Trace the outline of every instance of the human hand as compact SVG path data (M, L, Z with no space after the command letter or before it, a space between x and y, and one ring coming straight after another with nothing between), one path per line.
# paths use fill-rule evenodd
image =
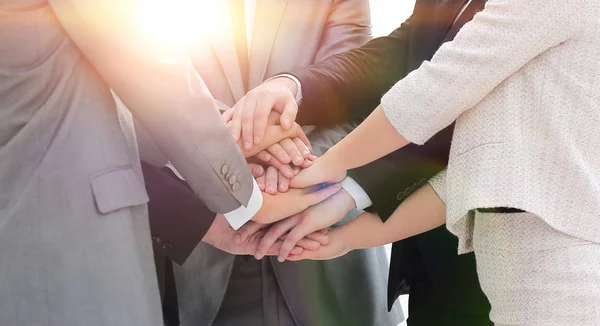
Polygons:
M288 138L284 139L278 143L272 145L257 154L255 158L262 163L273 166L284 173L285 176L289 178L294 177L291 174L291 164L302 168L306 168L312 165L312 162L318 158L312 154L311 149L298 137L292 138L294 139Z
M290 186L293 188L303 188L326 183L335 183L343 180L347 173L343 160L333 153L327 152L326 154L314 161L311 166L303 170L290 180Z
M272 166L268 166L265 173L261 176L256 179L258 186L260 190L266 192L267 194L274 195L278 192L286 192L289 188L289 183L290 179L286 176L279 170ZM299 173L300 169L299 167L292 167L292 175Z
M384 243L388 243L387 240L381 241L381 239L389 228L376 214L364 212L348 223L336 228L331 229L328 235L329 243L316 250L304 250L300 255L292 254L286 258L291 261L296 261L305 259L314 260L326 260L340 257L353 250L370 248L382 245ZM280 244L276 243L274 248L280 248ZM271 253L274 249L269 250Z
M236 235L233 242L237 245L241 245L251 240L252 237L257 237L262 238L270 226L252 222L246 224L236 231ZM298 247L307 250L318 250L323 245L329 244L328 231L326 228L312 233L308 234L302 239L298 241L297 245L294 249L295 253L299 251ZM274 253L279 251L283 239L276 240L272 247L267 249L268 255L274 255ZM264 257L264 255L259 255L259 251L255 251L254 255L256 259L260 259Z
M303 211L309 207L318 203L330 197L341 189L341 184L334 184L326 187L313 187L301 189L291 189L287 192L270 195L263 192L263 205L257 214L253 217L253 221L263 224L270 224Z
M292 80L286 77L282 77L267 81L247 93L233 108L233 116L231 120L231 130L236 140L242 140L244 150L249 150L256 144L261 143L264 139L269 116L272 110L281 113L279 121L284 130L288 130L292 127L296 117L298 109L295 99L295 95L297 91L297 84Z
M269 250L278 240L283 238L284 242L280 249L278 258L281 263L286 259L299 241L308 235L318 230L327 228L341 220L349 211L356 207L354 200L346 191L342 189L334 195L320 203L310 207L302 212L291 217L278 222L271 226L263 237L258 247L256 258L259 259L269 252Z
M256 230L242 241L236 238L237 233L230 226L223 215L218 214L213 223L205 235L203 241L223 251L237 255L254 255L258 245L265 233L264 229L261 230L262 226L257 223L250 221L243 226L250 230ZM312 250L322 245L317 241L306 239L300 244L306 246ZM277 255L282 242L281 241L270 248L268 255ZM293 249L294 254L299 254L305 249L301 247L297 247Z

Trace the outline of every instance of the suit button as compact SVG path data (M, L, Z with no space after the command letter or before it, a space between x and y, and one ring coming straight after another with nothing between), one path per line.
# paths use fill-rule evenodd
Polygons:
M151 237L153 244L157 244L157 245L161 243L161 239L160 238L156 236L153 236Z
M165 242L162 247L163 247L163 249L167 251L171 249L173 248L171 247L173 247L171 243L167 242Z
M237 182L235 182L232 186L233 191L237 191L240 187L240 184Z
M230 185L234 185L237 181L237 177L234 175L230 177L229 180L228 179Z
M225 164L224 164L221 169L221 173L224 175L228 173L230 169L229 165Z

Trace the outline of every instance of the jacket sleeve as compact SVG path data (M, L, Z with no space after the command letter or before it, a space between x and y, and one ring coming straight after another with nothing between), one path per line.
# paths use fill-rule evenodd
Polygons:
M253 192L253 179L242 154L216 109L214 102L206 86L194 70L187 55L184 42L175 42L179 37L160 38L160 33L151 33L156 24L164 24L169 11L153 9L153 3L141 0L49 0L50 5L64 29L89 63L93 66L106 83L125 104L168 160L172 162L187 180L193 190L210 210L219 213L227 213L247 204ZM230 183L231 176L236 176L234 184Z
M453 40L442 45L431 60L398 82L381 100L383 110L390 121L404 138L416 144L423 144L435 134L452 123L463 113L472 108L509 77L517 72L526 64L539 55L572 38L581 31L585 21L583 14L587 9L587 0L562 1L558 0L491 0L486 3L485 9L477 14L471 21L464 26Z
M379 104L382 95L401 78L406 74L406 58L410 34L410 19L388 36L374 39L358 48L335 55L310 66L289 71L288 73L295 76L300 81L303 95L298 114L297 121L302 125L331 126L337 124L364 118Z
M148 209L153 248L178 264L183 264L204 236L212 224L216 214L208 209L185 182L176 177L169 168L158 168L142 161L142 169L149 198Z

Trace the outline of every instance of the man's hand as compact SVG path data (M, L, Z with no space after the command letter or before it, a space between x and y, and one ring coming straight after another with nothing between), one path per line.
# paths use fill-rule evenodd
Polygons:
M291 189L287 192L274 195L263 193L263 204L258 213L254 216L252 220L261 224L270 224L303 211L309 207L319 203L337 193L341 188L341 184L334 184L327 187L314 187L302 189Z
M250 230L256 230L242 242L235 238L237 234L236 231L231 228L223 215L218 214L210 228L204 237L202 241L210 244L219 249L232 254L239 255L254 255L260 241L264 235L265 231L260 225L251 221L247 223L244 227ZM301 243L311 250L315 250L319 248L321 244L317 241L306 239ZM280 241L269 250L268 255L277 255L282 242ZM293 254L300 254L304 249L300 247L293 248Z
M298 108L295 98L297 91L297 86L293 80L285 77L270 80L260 85L246 94L233 108L233 117L231 123L231 130L236 140L242 140L244 150L250 150L254 144L258 144L262 142L265 136L265 132L268 122L268 118L272 110L281 113L279 121L281 126L286 130L292 128L297 114Z
M261 255L255 256L258 260L264 255L268 253L270 248L284 236L284 242L279 251L278 259L281 263L288 257L293 249L299 241L315 231L327 228L341 220L349 211L356 207L354 200L345 190L341 190L333 196L318 204L313 206L294 216L276 223L270 227L262 239L258 247L257 253Z

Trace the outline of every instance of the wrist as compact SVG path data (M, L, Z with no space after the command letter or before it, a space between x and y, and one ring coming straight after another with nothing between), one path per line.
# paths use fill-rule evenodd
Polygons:
M298 86L296 82L290 78L285 76L281 76L273 79L269 82L274 82L278 83L278 84L286 87L291 93L294 98L296 98L298 91Z
M358 208L354 199L346 189L342 188L339 193L338 195L341 197L341 201L343 206L346 210L346 212L348 212L353 209Z

